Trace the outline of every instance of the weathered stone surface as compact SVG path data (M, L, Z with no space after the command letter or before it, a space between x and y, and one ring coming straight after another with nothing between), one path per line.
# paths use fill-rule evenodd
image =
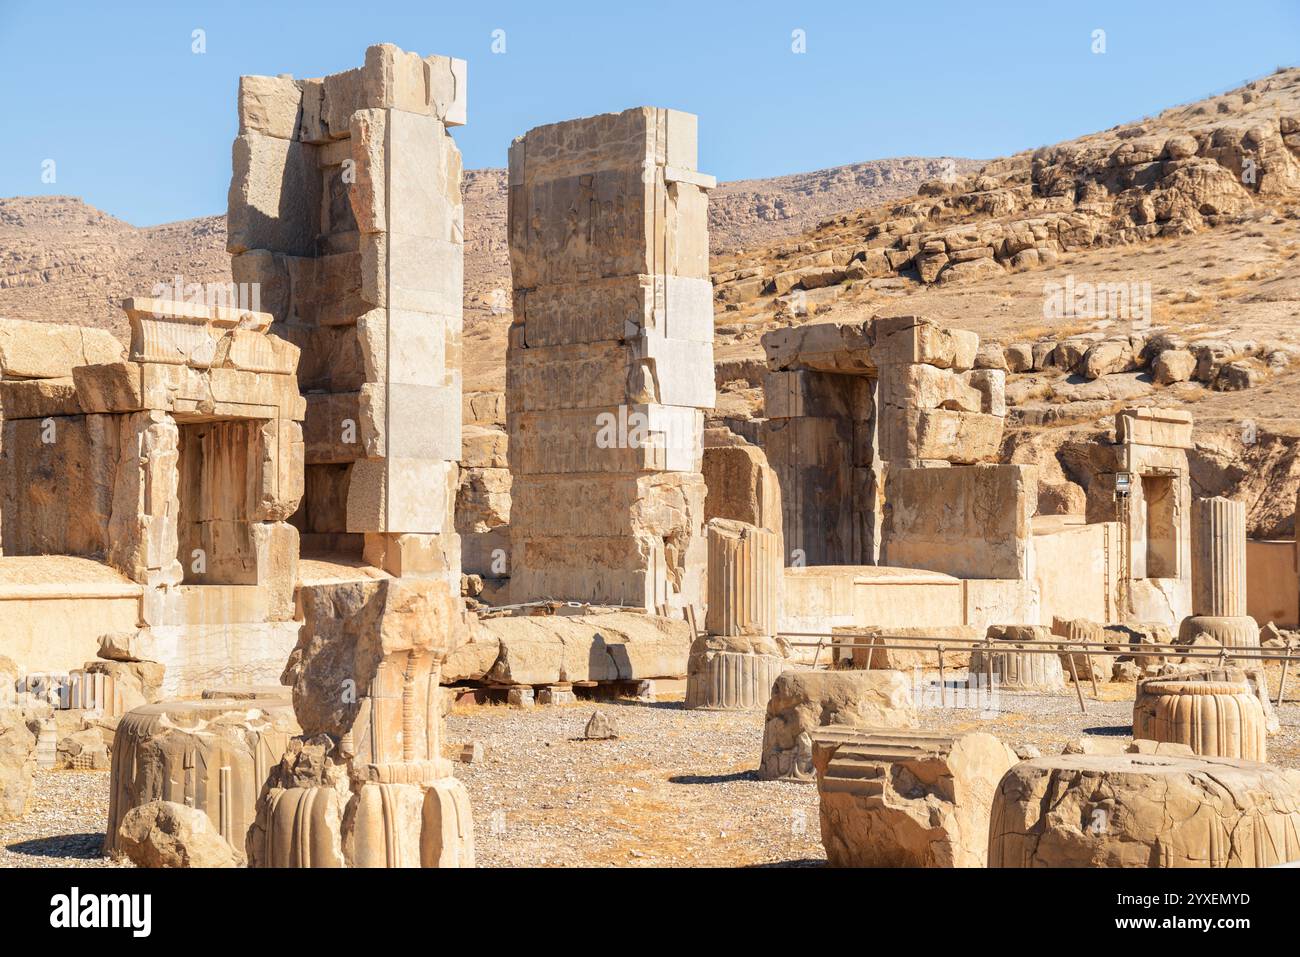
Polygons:
M988 637L993 639L991 647L979 646L971 648L970 673L974 678L988 674L990 666L995 687L1012 690L1056 691L1064 688L1064 676L1061 658L1050 652L1051 645L1018 645L1016 641L1047 641L1053 636L1051 630L1044 626L989 626Z
M207 814L184 805L166 801L155 801L133 808L123 819L117 834L117 843L120 853L139 867L178 867L223 868L238 866L242 858L214 828Z
M391 656L406 653L439 661L467 638L459 599L443 579L400 579L386 578L313 585L299 590L304 622L299 643L289 657L281 682L293 687L294 710L307 738L323 733L339 738L350 732L363 711L365 691L377 677L382 663Z
M711 634L728 636L747 635L775 635L779 624L779 592L783 566L780 536L769 530L726 519L714 519L705 527L708 538L708 602L705 629Z
M618 732L616 722L605 713L598 710L593 712L585 727L583 737L589 740L604 740L618 738Z
M1123 755L1072 755L1034 759L1017 764L1003 777L994 798L989 835L989 867L1260 867L1283 863L1300 858L1300 772L1238 759L1127 754Z
M1150 679L1140 683L1134 706L1133 737L1185 744L1197 755L1267 761L1266 722L1263 708L1243 673L1240 680L1206 680Z
M833 727L813 735L820 805L821 834L829 865L845 867L982 867L986 865L990 806L999 782L1018 759L1011 749L991 735L978 732L957 736L895 730Z
M916 718L910 676L901 671L866 671L786 671L775 680L767 707L759 772L760 778L810 780L813 776L812 734L820 727L833 724L883 728L912 727Z
M120 719L113 739L109 810L104 852L120 855L119 830L131 811L158 801L184 805L208 816L214 832L243 856L244 837L254 817L255 803L271 769L278 763L291 736L300 730L287 700L211 699L191 701L171 701L135 708Z
M765 708L771 696L772 685L782 672L794 667L788 659L787 650L778 640L767 637L724 637L702 634L691 646L687 676L686 707L725 710L760 710Z
M37 736L35 728L29 725L28 716L19 708L12 706L0 707L0 821L14 820L23 816L26 811L32 786L36 764L35 755Z
M646 107L535 128L511 145L509 228L515 323L507 347L507 386L514 517L561 516L575 525L561 534L511 521L511 598L516 602L545 597L641 607L651 611L703 606L703 482L700 476L702 410L713 406L712 291L708 279L706 192L713 180L696 172L696 121L690 114ZM681 483L696 505L672 514L645 508L646 487L630 502L619 490L662 476ZM528 497L582 497L581 509L524 506ZM667 520L674 526L665 535L647 526ZM606 478L607 490L590 489Z
M1101 653L1106 637L1105 629L1101 624L1083 619L1066 619L1055 615L1051 628L1051 634L1065 638L1067 642L1089 643L1094 646L1090 650L1093 654L1071 653L1063 648L1060 660L1064 674L1071 674L1070 659L1073 658L1074 673L1081 680L1093 680L1102 682L1110 680L1114 664L1114 656Z
M125 351L115 337L106 330L90 328L82 326L0 318L0 379L63 379L71 376L74 368L81 365L117 362Z
M498 642L498 656L482 679L493 684L539 685L579 681L621 681L665 677L684 677L687 673L687 660L692 638L686 621L631 613L575 616L523 616L489 619L480 623L480 628Z

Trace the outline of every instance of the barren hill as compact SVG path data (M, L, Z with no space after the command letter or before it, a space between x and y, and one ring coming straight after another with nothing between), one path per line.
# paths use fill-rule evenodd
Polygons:
M126 296L146 293L158 282L170 283L176 275L197 283L230 281L223 214L139 229L69 196L0 198L0 317L84 323L127 334L118 304ZM711 212L712 239L717 249L744 248L795 234L838 212L907 195L928 178L965 172L978 165L977 160L904 158L869 162L790 176L722 184L714 195ZM506 230L507 173L502 169L478 169L465 172L466 304L469 324L508 312L510 283Z
M712 422L743 430L761 410L761 333L791 323L859 320L873 315L916 314L979 332L989 345L980 362L1007 371L1009 422L1005 458L1039 463L1053 492L1039 501L1044 512L1074 508L1089 480L1070 444L1105 427L1115 409L1132 403L1191 406L1198 420L1194 473L1198 491L1237 494L1249 502L1253 534L1290 535L1300 464L1300 69L1286 69L1230 92L1060 144L991 161L903 158L770 179L721 184L711 197L719 398ZM228 279L223 216L137 229L68 197L0 199L0 316L101 325L125 333L115 302L180 274L191 282ZM504 338L510 311L504 170L466 172L466 389L504 388Z

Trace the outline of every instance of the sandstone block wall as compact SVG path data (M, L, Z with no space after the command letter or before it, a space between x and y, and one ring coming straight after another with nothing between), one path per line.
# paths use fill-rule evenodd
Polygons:
M881 560L887 477L892 469L975 464L997 458L1005 413L1005 372L973 369L979 337L964 330L945 330L923 318L902 316L847 323L814 323L773 331L762 337L769 370L764 380L765 418L760 437L782 484L787 560L811 564L875 564Z
M459 587L460 555L453 519L462 443L460 361L463 272L463 222L460 155L447 130L466 121L465 61L436 56L421 57L384 43L367 49L365 66L317 79L242 77L228 214L228 243L235 282L259 282L263 306L275 316L274 332L301 347L300 387L306 399L307 479L303 506L294 519L311 549L364 551L367 560L400 573L445 576Z
M661 609L700 603L706 549L702 532L705 491L701 470L703 410L713 407L712 294L708 271L707 193L713 179L696 172L696 118L678 111L645 107L540 127L516 140L510 151L509 236L515 312L507 350L507 407L512 488L511 597L515 602L547 597Z

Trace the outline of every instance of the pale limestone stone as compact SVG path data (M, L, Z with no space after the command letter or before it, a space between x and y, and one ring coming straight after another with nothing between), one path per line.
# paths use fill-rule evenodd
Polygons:
M184 805L209 818L212 831L231 846L242 859L245 833L253 820L256 800L269 772L279 760L289 740L299 729L287 699L171 701L139 707L125 714L118 723L112 746L112 769L105 852L115 856L127 853L121 838L123 824L131 812L161 801Z
M989 833L989 867L1258 867L1283 863L1300 857L1300 773L1250 761L1234 759L1151 754L1077 755L1033 759L1016 764L1002 780L994 797Z
M914 725L916 717L910 676L902 671L786 671L775 680L767 707L759 772L761 778L811 780L814 774L812 736L819 727L833 724L885 728L902 728Z
M990 805L1003 775L1018 761L1014 752L994 736L978 732L954 736L900 730L832 727L813 735L820 804L821 835L831 867L985 867L987 859Z
M240 858L230 844L217 833L207 815L186 805L163 801L156 801L132 809L122 821L118 834L118 847L123 855L139 867L174 867L225 868L238 866Z
M105 330L88 328L80 326L9 319L0 319L0 379L53 379L70 377L75 367L91 364L116 362L122 357L123 349L114 336Z

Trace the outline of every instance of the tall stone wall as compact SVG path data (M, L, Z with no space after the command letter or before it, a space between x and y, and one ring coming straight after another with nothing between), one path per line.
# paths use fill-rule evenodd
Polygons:
M696 172L696 117L676 111L644 107L536 128L513 142L509 162L509 236L515 312L507 350L507 410L512 487L510 576L512 601L549 597L661 609L700 603L706 550L703 528L705 487L701 473L703 411L714 406L712 290L708 271L707 194L714 180Z
M317 79L242 77L228 212L228 243L236 283L258 283L262 307L275 317L273 332L302 348L298 382L307 401L305 502L295 517L307 549L364 550L367 560L396 574L445 576L459 588L460 556L453 515L461 450L460 364L463 273L463 221L460 155L447 130L466 121L466 71L464 61L439 56L422 57L386 44L369 47L363 67Z
M898 316L843 323L813 323L769 332L762 337L768 369L764 380L765 420L759 437L782 483L786 556L788 564L829 565L875 564L882 561L887 477L891 469L941 467L989 462L997 460L1005 413L1005 372L973 368L979 337L973 332L942 328L922 317Z

